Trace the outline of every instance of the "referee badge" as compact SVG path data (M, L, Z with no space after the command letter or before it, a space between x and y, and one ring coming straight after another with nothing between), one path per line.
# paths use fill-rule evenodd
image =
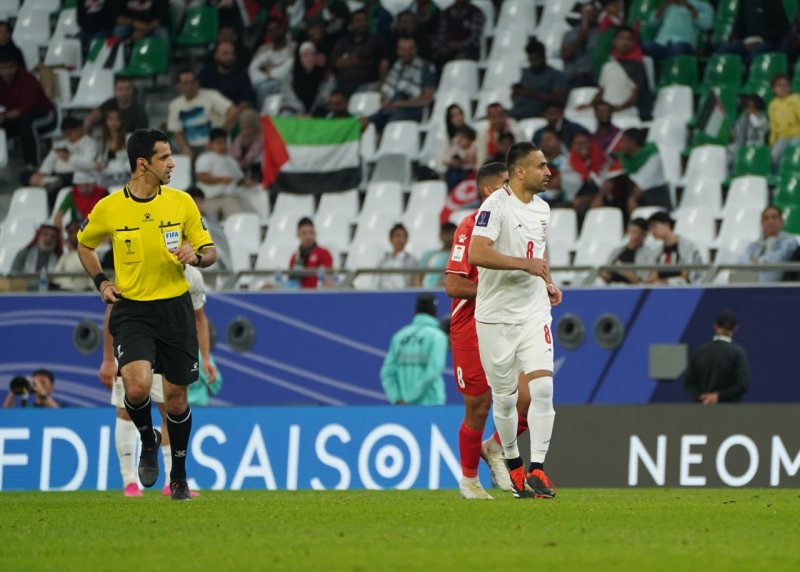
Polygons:
M179 247L180 243L180 232L176 230L168 231L163 233L164 237L165 244L167 249L171 251L175 250Z

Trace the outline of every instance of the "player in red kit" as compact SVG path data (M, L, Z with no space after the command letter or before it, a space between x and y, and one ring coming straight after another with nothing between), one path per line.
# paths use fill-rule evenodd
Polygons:
M477 293L478 269L468 262L469 243L476 220L477 211L462 220L457 229L451 255L446 268L445 289L452 302L450 330L455 378L465 403L465 416L459 431L459 447L462 470L462 477L459 488L461 497L467 499L493 499L482 486L478 478L479 459L484 458L491 470L493 481L503 490L511 490L511 483L503 458L502 451L497 434L483 443L483 433L492 402L490 389L481 363L474 318L475 298ZM477 173L477 186L482 201L502 186L508 175L505 165L496 161L485 165ZM517 409L522 411L519 417L518 433L527 430L526 412L530 398L521 392ZM524 390L526 384L520 384L520 388Z

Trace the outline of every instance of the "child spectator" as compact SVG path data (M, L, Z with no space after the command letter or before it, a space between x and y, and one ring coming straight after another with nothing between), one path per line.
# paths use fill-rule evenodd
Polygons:
M227 135L224 129L215 128L211 132L208 150L198 157L195 167L198 186L202 189L206 197L206 208L216 215L221 212L220 219L234 213L251 211L251 205L238 185L252 186L252 181L246 177L236 160L228 154Z
M476 169L476 164L477 148L475 143L476 137L476 132L470 127L465 125L458 130L448 151L444 163L446 168L445 175L445 179L449 190L468 177L470 173Z
M768 107L768 111L770 135L769 143L772 148L772 157L774 164L778 163L786 148L793 145L800 145L800 95L791 91L789 75L779 74L772 78L771 85L774 96Z

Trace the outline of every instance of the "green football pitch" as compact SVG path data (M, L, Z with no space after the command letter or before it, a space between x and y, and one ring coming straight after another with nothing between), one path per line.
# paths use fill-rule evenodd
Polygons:
M247 570L431 570L629 571L800 570L800 491L783 489L635 489L566 489L554 500L516 500L498 491L494 501L462 501L455 491L358 491L344 492L280 491L205 492L192 502L175 503L155 491L137 499L123 498L120 492L86 493L0 493L0 571L59 570L159 571L212 570L219 572Z

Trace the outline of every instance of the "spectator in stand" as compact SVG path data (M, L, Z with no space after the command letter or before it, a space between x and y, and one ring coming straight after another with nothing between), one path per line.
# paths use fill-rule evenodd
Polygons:
M127 154L127 135L124 129L122 115L119 110L111 109L105 113L101 143L99 147L100 151L96 160L95 169L98 173L102 186L109 188L123 186L130 177L130 164Z
M464 110L456 103L449 105L446 111L445 118L448 142L452 142L458 130L466 125Z
M316 48L312 42L304 42L299 48L298 53L294 60L291 74L284 81L282 88L282 108L290 110L299 115L312 115L324 109L326 98L333 86L333 81L327 78L327 73L324 67L316 64Z
M21 407L50 408L58 408L62 406L52 397L54 390L55 376L50 370L42 369L38 369L32 373L32 383L29 383L25 377L21 376L12 380L12 387L17 380L21 380L21 385L26 388L22 398ZM6 397L3 404L3 408L12 408L15 406L14 399L15 392L10 391ZM32 404L28 405L28 396L29 392L33 392L34 400Z
M390 33L393 20L392 14L381 5L380 0L363 0L364 8L367 14L370 33L382 35L386 35Z
M505 108L499 103L495 102L488 105L486 110L488 122L486 128L478 131L476 140L477 150L477 156L476 165L480 166L485 164L487 159L496 155L498 138L504 133L508 132L512 134L517 142L523 139L521 131L516 121L508 117Z
M329 56L332 52L336 39L327 34L326 27L326 23L323 18L314 16L307 21L307 26L306 41L311 42L315 48L315 66L322 67L328 74L331 70L331 62Z
M648 121L652 118L653 98L643 61L643 54L637 40L635 32L628 26L620 26L614 33L611 57L602 67L598 84L599 89L592 103L604 100L612 105L612 109L616 112L635 107L641 120ZM588 108L591 104L585 104L578 109Z
M655 239L662 241L663 245L660 251L656 253L655 263L664 268L657 271L652 271L644 281L648 283L675 284L684 284L697 281L702 271L674 270L668 270L669 266L684 264L702 264L703 260L699 249L694 242L684 237L676 235L674 231L675 222L667 212L660 211L652 214L648 221L650 232Z
M79 257L77 248L78 244L77 235L82 220L74 219L66 226L67 239L65 243L65 251L58 260L54 269L54 273L64 273L77 274L80 276L74 277L62 277L54 278L51 282L51 289L54 289L73 292L82 292L91 291L95 288L93 282L86 274Z
M405 250L408 240L408 232L403 224L397 223L390 229L389 240L392 248L391 252L386 252L376 268L383 269L415 269L419 267L418 260ZM398 289L407 288L413 285L414 274L388 273L376 275L374 282L374 289Z
M738 261L742 264L772 264L790 261L798 246L795 236L782 231L784 221L781 211L777 207L769 206L763 210L761 215L762 237L748 245ZM763 271L758 274L758 282L780 282L783 277L783 271Z
M236 60L239 65L246 68L248 67L253 56L250 50L244 44L240 36L240 30L234 27L225 27L220 24L214 45L224 42L231 42L235 47ZM213 51L207 54L206 61L213 61Z
M649 226L647 220L643 218L637 218L632 220L628 226L628 238L626 244L614 250L607 261L607 265L630 264L636 264L643 265L652 264L656 258L656 252L645 244ZM606 283L641 284L648 275L650 271L619 270L614 272L602 271L599 276Z
M530 67L523 69L520 82L512 86L513 109L509 112L514 118L519 119L542 116L549 103L565 104L567 93L569 87L567 77L560 71L547 65L545 55L545 46L536 39L531 39L527 45L526 50Z
M43 134L53 130L57 121L54 105L45 94L39 82L19 63L18 54L7 44L0 52L0 109L0 128L5 129L9 138L18 138L26 166L29 170L39 163L42 152L40 139Z
M416 276L415 285L427 289L441 288L444 284L444 273L453 245L457 225L448 221L440 226L440 232L439 237L443 245L439 249L429 250L423 254L420 264L420 268L435 270L436 272Z
M32 240L23 248L17 252L11 266L10 274L37 274L42 270L49 272L53 271L63 251L63 246L61 236L61 230L56 226L49 224L42 224L37 230Z
M169 103L167 126L174 138L177 146L177 151L193 158L204 150L209 141L209 136L212 128L221 127L229 131L238 119L239 109L228 99L216 90L200 88L197 77L194 72L184 68L177 73L177 88L180 94Z
M651 23L658 23L659 27L654 40L644 43L644 52L656 60L686 54L694 54L697 50L701 38L701 34L712 29L714 22L714 9L710 4L702 0L665 0L651 16Z
M113 34L116 20L116 13L119 8L115 4L114 0L78 0L76 7L77 24L80 30L76 36L81 42L84 53L88 51L93 41L97 39L105 39Z
M97 146L95 140L85 134L82 122L76 118L67 116L61 121L61 129L64 139L55 144L35 173L24 172L21 177L24 185L47 188L49 192L50 209L55 201L57 191L63 187L71 185L73 174L76 170L90 171L95 169L95 163L97 156Z
M489 158L487 162L496 162L505 163L506 156L508 151L515 142L513 133L509 132L502 132L497 139L495 156Z
M475 143L476 133L471 127L465 125L458 130L454 138L454 142L448 150L444 161L445 173L445 179L448 189L451 190L457 185L474 173L477 167L476 162L477 151Z
M790 146L800 145L800 95L792 91L789 76L784 74L778 74L772 78L771 85L774 96L768 105L769 127L769 142L772 149L772 159L776 166L785 150Z
M240 8L238 0L205 0L205 5L217 8L219 27L232 29L239 33L242 31L243 25Z
M541 134L541 143L540 147L547 161L548 167L551 173L547 181L545 191L536 195L547 202L552 206L560 203L563 195L562 184L562 171L567 164L568 160L564 150L564 146L557 132L553 128L545 127Z
M6 21L0 20L0 51L5 51L11 54L20 67L25 69L26 65L23 53L15 43L12 38L12 29L10 24Z
M198 157L195 166L197 184L204 191L206 198L206 209L223 219L231 214L250 211L252 207L241 187L251 187L258 184L244 173L236 160L228 154L227 140L228 136L224 129L214 128L211 133L208 149Z
M264 44L259 47L250 63L248 71L251 82L256 91L256 100L257 108L261 109L265 98L269 95L280 92L283 84L291 72L294 61L295 43L288 38L285 26L281 21L272 19L267 22L267 29Z
M598 17L598 26L600 33L614 27L624 26L625 21L625 8L623 0L601 0L601 4L603 8Z
M197 78L203 88L212 89L217 91L233 103L240 110L255 105L256 97L246 69L237 63L235 44L229 41L222 41L215 46L213 62L207 63L198 73Z
M613 110L611 104L603 100L594 102L594 110L597 123L597 128L592 137L594 141L600 148L606 156L610 157L612 152L616 151L621 130L612 123Z
M408 10L412 12L415 21L415 25L420 37L419 46L425 46L425 50L430 50L436 41L436 36L439 30L439 22L441 15L439 8L434 0L414 0L409 6ZM433 54L431 50L430 61L433 61Z
M121 41L129 39L136 41L142 38L152 35L160 37L167 43L169 42L169 33L167 29L169 18L169 2L149 0L119 2L122 5L111 9L117 14L113 35Z
M352 117L348 109L349 104L349 100L347 96L344 92L334 89L328 96L327 103L325 108L319 108L316 117L319 117L329 119L335 119L348 118Z
M256 181L261 179L261 165L263 153L263 141L260 115L254 109L244 109L239 118L239 133L230 146L229 153L238 163L243 173Z
M431 43L427 42L426 38L419 30L413 12L408 9L397 14L389 43L391 49L389 53L392 64L396 58L396 50L397 44L400 38L409 37L415 38L416 43L419 55L424 61L431 61L433 55Z
M97 185L95 175L90 171L76 171L73 177L73 184L69 192L58 206L53 218L53 224L59 229L63 228L64 218L80 223L86 219L96 204L109 193L106 189Z
M694 401L704 405L714 405L720 403L739 402L748 389L750 376L747 357L742 347L733 342L733 336L738 329L736 315L731 310L724 310L715 318L713 339L699 348L691 357L684 384L684 388Z
M593 53L596 48L599 34L598 25L598 11L594 4L587 2L581 5L581 19L573 28L564 34L560 54L564 64L564 72L568 79L570 88L592 86L597 85L593 69Z
M564 115L564 105L561 103L553 103L548 104L544 112L544 117L547 121L547 125L537 130L534 134L532 140L538 146L540 146L542 134L545 129L551 129L555 131L563 143L568 148L571 146L572 140L575 134L588 131L583 126L567 119Z
M571 205L576 211L581 221L598 192L606 176L609 160L588 133L583 132L576 134L573 138L567 162L561 168L561 184L564 192L563 200Z
M386 48L381 37L377 35L369 33L367 15L364 10L356 10L351 15L350 33L338 40L331 54L332 67L336 80L336 88L350 95L375 83L385 76L389 66L388 61L385 57Z
M607 205L622 208L628 216L639 206L659 206L668 210L672 208L670 191L658 149L654 143L646 141L645 129L630 128L624 131L619 143L619 151L615 154L622 166L622 176L615 177L604 185L605 192L598 195L598 201L603 197ZM608 187L615 187L613 194Z
M133 82L131 78L117 76L114 81L114 96L106 101L98 108L91 111L84 120L84 128L87 133L111 110L117 110L122 114L124 133L131 133L138 129L146 129L149 125L148 117L144 106L137 101Z
M768 128L768 122L767 117L764 112L765 108L764 100L757 95L744 95L742 98L742 112L732 129L732 141L730 147L730 158L733 159L740 148L753 145L763 145L766 139Z
M375 123L377 130L382 131L386 124L393 121L404 120L421 121L425 110L433 100L436 84L435 72L432 66L417 56L415 39L411 37L398 39L397 48L397 59L387 74L381 86L381 110L372 116L371 120Z
M737 54L748 64L753 57L759 54L773 51L779 47L781 41L790 30L790 26L783 0L748 0L744 2L739 2L732 34L728 42L721 46L718 52Z
M306 216L299 220L297 227L297 237L300 242L298 249L290 258L289 265L289 270L316 270L323 269L331 270L333 266L333 258L330 251L318 245L316 241L316 231L312 220ZM304 289L313 289L323 287L331 287L335 284L332 274L326 273L321 284L319 275L301 276L297 277L300 287Z
M202 217L203 221L212 237L217 253L217 267L221 272L232 268L230 256L231 256L231 249L221 223L217 217L212 213L206 210L205 201L205 195L199 187L191 187L185 190L193 199ZM103 269L108 268L104 262ZM113 263L110 267L113 269Z
M441 69L447 61L455 59L465 59L478 60L480 52L480 45L485 19L483 12L468 0L456 0L453 4L443 11L440 16L438 33L434 41L434 58L437 68Z

